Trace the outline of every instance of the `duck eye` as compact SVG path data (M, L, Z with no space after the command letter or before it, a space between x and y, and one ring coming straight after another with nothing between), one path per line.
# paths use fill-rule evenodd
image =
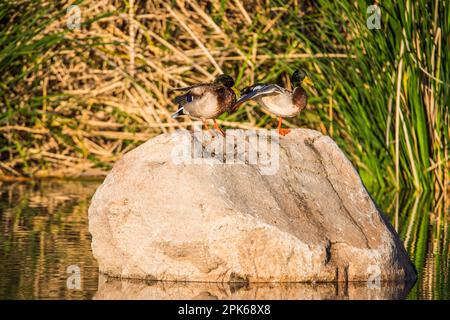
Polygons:
M191 95L187 95L186 97L186 101L189 103L193 101L193 96Z

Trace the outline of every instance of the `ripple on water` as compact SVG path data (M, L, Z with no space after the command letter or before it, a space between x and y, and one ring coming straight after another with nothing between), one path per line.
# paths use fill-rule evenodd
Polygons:
M367 283L335 284L250 284L179 283L108 279L98 273L97 263L92 255L90 234L88 230L87 212L90 199L102 181L63 181L52 180L24 183L0 182L0 299L226 299L431 299L450 299L450 281L449 277L450 263L450 242L449 213L432 196L400 194L373 193L377 204L386 212L399 233L419 273L419 279L416 284L404 283L382 283L380 287L368 288ZM79 267L81 279L81 290L72 290L67 287L68 267L74 265Z

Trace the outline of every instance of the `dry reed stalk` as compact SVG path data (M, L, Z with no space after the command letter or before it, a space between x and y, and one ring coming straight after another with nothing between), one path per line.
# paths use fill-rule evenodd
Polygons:
M0 175L39 175L68 172L73 175L76 169L92 172L98 169L83 165L66 170L62 167L67 159L79 159L80 163L100 163L102 169L111 166L114 158L130 150L147 139L161 133L192 126L193 122L187 118L180 121L171 119L170 114L177 108L169 91L173 88L211 80L220 72L230 73L236 78L238 88L257 81L272 81L279 71L292 72L291 68L303 64L321 81L327 77L320 64L321 59L332 65L346 59L358 59L345 45L337 44L329 52L308 47L299 37L295 46L291 41L296 37L292 30L304 27L288 17L296 9L301 17L314 8L307 3L292 1L282 5L259 1L254 5L242 0L223 2L216 0L204 1L188 0L169 3L158 0L135 1L111 0L94 1L87 0L80 4L83 22L93 20L79 29L66 33L67 43L42 54L39 74L31 74L15 89L25 104L36 98L45 98L33 117L38 117L37 123L32 125L23 120L0 127L0 134L10 146L11 154L0 163ZM389 109L386 145L395 143L395 167L390 171L398 185L400 178L400 138L406 138L408 160L414 165L413 153L417 138L406 130L407 113L402 113L403 54L417 58L418 67L425 75L424 88L427 118L430 122L428 129L433 131L438 103L433 99L442 82L440 73L442 34L437 22L438 13L435 5L433 31L433 55L437 58L429 63L413 52L424 48L418 35L413 42L402 40L396 86L397 90ZM345 130L345 120L340 115L338 95L323 98L324 94L313 88L309 91L312 103L307 111L324 111L330 126L324 126L319 117L309 114L308 125L350 142L352 138ZM235 115L224 115L218 122L232 128L252 129L260 126L268 128L274 125L271 116L248 104ZM448 156L438 155L429 166L444 183L439 184L441 188L448 185ZM45 34L67 31L65 17L56 20L46 27ZM446 148L448 141L442 140L438 131L429 134L433 139L433 148ZM285 124L290 127L303 126L303 115ZM44 157L48 163L39 162L39 157L30 150L49 152ZM388 137L391 124L395 126L395 139ZM361 169L366 165L355 154L355 161ZM415 184L421 169L412 168ZM59 154L70 158L58 160L50 154ZM30 145L22 146L21 142L31 140ZM94 20L108 11L112 14ZM356 142L354 148L359 150L363 147ZM71 2L63 1L59 6L63 7ZM355 37L349 29L348 38ZM275 76L265 80L264 75ZM300 32L308 34L308 28Z

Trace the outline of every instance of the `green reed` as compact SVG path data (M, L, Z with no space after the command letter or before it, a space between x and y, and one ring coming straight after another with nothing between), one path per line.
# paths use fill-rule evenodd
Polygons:
M288 7L279 0L273 3L287 10L269 32L263 32L265 24L258 24L258 14L250 32L256 33L258 41L265 44L258 49L268 55L280 52L286 53L286 58L280 57L272 64L261 64L257 72L260 81L275 81L283 71L289 73L297 67L308 68L316 86L310 90L310 109L300 115L294 124L320 128L335 139L354 163L368 186L404 188L445 191L449 182L450 163L448 157L450 130L449 125L450 61L445 53L450 51L450 42L444 38L450 33L449 1L418 1L384 2L380 7L381 16L379 29L369 29L365 21L373 14L366 11L370 3L366 1L323 1ZM309 53L306 57L292 61L287 54L294 51ZM250 53L251 45L242 40L242 49ZM272 118L264 117L258 125L263 126ZM239 113L225 118L229 120L239 118ZM237 74L241 75L248 66L244 64ZM338 57L344 53L346 58Z
M40 86L46 72L41 67L45 62L50 60L58 54L58 46L64 42L64 34L60 32L49 33L43 34L45 29L63 15L63 10L57 11L54 4L38 1L2 1L0 5L0 73L2 77L0 81L0 127L16 125L32 128L39 124L42 119L40 112L45 103ZM0 159L5 160L17 157L21 159L21 168L29 168L27 149L32 139L31 135L26 132L18 133L13 133L9 140L0 131ZM14 173L13 168L8 168L9 174Z
M450 41L445 38L450 32L449 1L407 1L383 2L381 6L381 29L371 29L366 26L368 1L318 1L312 14L298 17L298 12L292 10L284 34L299 39L307 52L345 52L350 57L344 60L322 59L312 59L298 63L308 66L314 78L316 96L312 102L328 130L357 166L364 181L369 185L404 187L425 190L445 190L448 183L449 162L448 155L450 131L449 125L450 61L446 52L450 52Z
M47 158L31 158L29 149L46 146L54 155L65 149L69 156L82 159L85 166L106 167L113 162L116 154L124 152L141 140L134 140L131 135L121 138L121 132L144 132L149 137L167 130L157 124L172 121L167 118L174 106L167 105L166 90L183 82L205 81L205 73L218 72L204 55L189 57L185 53L187 49L198 50L200 41L225 71L235 76L239 88L256 81L286 81L285 75L300 67L307 69L315 84L309 91L310 97L308 109L295 119L286 122L291 127L310 127L332 136L356 166L363 180L369 188L408 188L422 190L446 190L449 179L449 98L450 79L448 54L450 43L446 38L450 33L449 0L385 2L381 4L381 29L371 29L367 27L369 1L283 1L275 0L252 4L242 2L251 21L246 20L234 2L213 0L207 5L202 2L192 1L181 9L179 3L173 3L171 14L163 2L135 2L136 14L148 14L150 5L157 14L167 14L167 21L144 19L135 24L139 37L132 41L140 57L132 60L129 51L129 26L119 21L130 14L129 2L114 1L118 12L107 13L108 9L96 9L115 18L101 23L110 24L110 28L83 29L84 37L67 39L68 28L48 28L51 23L65 16L67 6L30 0L23 2L20 8L11 1L0 3L0 73L4 75L0 82L0 126L19 125L23 127L47 129L46 133L19 131L0 133L0 165L7 174L33 176L35 170L48 166ZM130 84L156 106L160 120L156 121L116 108L107 108L100 103L89 104L89 96L68 97L64 93L67 83L50 83L46 95L43 89L48 63L54 59L69 64L73 56L81 56L95 74L104 73L93 87L100 87L107 81L122 81L126 87ZM97 120L116 124L118 134L92 139L108 156L100 157L73 135L75 131L90 137L88 125L80 125L80 119L85 112L91 120L99 112L106 112L106 120ZM275 119L256 108L246 106L234 114L220 117L235 126L245 122L258 127L273 128ZM131 89L126 95L117 89L102 99L119 98L126 107L131 94L135 102L141 98ZM174 11L189 24L198 21L190 27L196 34L195 42L173 15ZM129 71L130 60L139 74L152 79L153 89ZM84 86L82 75L72 73L67 77ZM211 20L194 20L199 9ZM156 59L162 71L157 72L148 65ZM55 111L60 101L68 102L69 106ZM191 66L194 59L198 66L185 71L176 71ZM121 34L107 33L114 28L120 29ZM101 38L94 39L98 31L103 31ZM164 76L169 73L178 83ZM91 1L83 1L86 6L92 5ZM223 34L217 37L217 28Z

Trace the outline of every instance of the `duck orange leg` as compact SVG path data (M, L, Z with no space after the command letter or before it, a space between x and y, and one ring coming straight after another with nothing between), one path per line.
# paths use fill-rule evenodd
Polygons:
M222 136L225 136L225 132L221 129L215 119L213 119L214 123L214 128L221 133Z
M286 128L286 129L281 128L282 122L282 117L280 117L279 120L277 128L279 134L283 136L287 135L291 130Z

